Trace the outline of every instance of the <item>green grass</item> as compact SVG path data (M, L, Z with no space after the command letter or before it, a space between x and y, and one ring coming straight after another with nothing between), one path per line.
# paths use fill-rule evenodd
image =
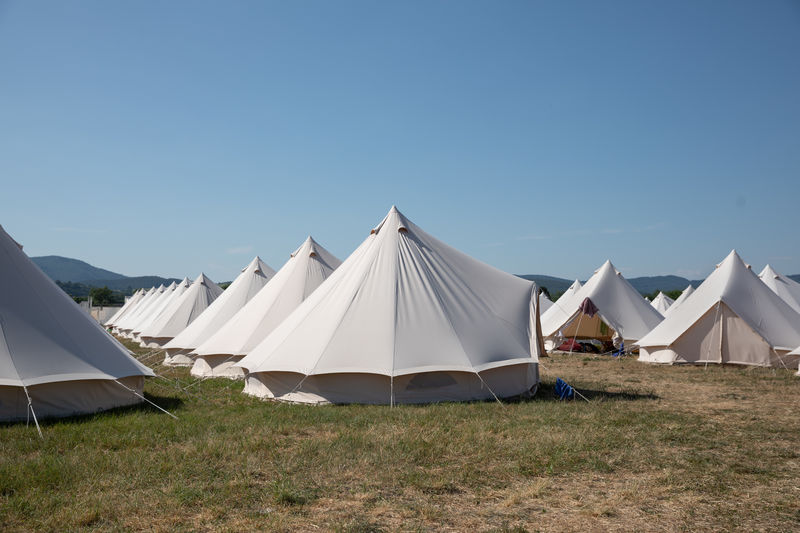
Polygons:
M146 405L94 415L43 423L44 441L26 424L0 425L0 522L5 530L243 530L426 531L430 530L529 531L556 529L694 530L737 529L784 531L800 529L800 380L785 370L708 367L653 367L630 360L557 356L543 360L542 388L534 399L507 403L485 402L412 406L306 406L264 402L241 394L242 382L209 379L181 391L195 381L185 369L155 368L170 380L150 379L146 386L147 397L178 415L177 421ZM552 388L557 376L566 379L592 401L554 401Z

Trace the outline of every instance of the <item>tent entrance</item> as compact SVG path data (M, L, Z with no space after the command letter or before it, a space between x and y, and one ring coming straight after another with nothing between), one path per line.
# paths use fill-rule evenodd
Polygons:
M578 312L572 319L561 331L564 338L589 339L597 339L603 341L611 341L616 334L615 330L602 320L600 313L596 313L591 317L583 313Z

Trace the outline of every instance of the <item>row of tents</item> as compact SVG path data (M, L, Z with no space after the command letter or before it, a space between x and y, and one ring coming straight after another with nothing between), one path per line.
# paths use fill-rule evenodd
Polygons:
M564 339L597 339L608 342L621 352L639 346L641 361L665 363L734 363L768 366L797 366L800 351L800 285L768 268L758 278L733 251L695 291L690 287L673 303L662 294L648 303L608 261L584 285L577 281L555 303L546 298L534 283L496 269L470 257L427 234L393 207L361 244L343 263L309 236L277 272L256 256L224 291L202 273L196 279L136 292L106 324L113 332L165 353L164 365L191 365L191 373L201 378L220 376L245 379L244 392L258 397L308 403L405 403L502 398L535 392L538 382L538 358L548 349L557 348ZM154 374L82 311L28 259L16 242L0 229L0 288L0 420L17 419L35 415L61 416L141 402L144 378Z

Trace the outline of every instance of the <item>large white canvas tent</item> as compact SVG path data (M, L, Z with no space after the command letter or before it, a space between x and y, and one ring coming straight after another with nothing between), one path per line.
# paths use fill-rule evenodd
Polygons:
M114 323L133 307L143 298L145 293L144 289L139 289L128 299L120 309L105 322L105 326L108 327L112 326Z
M132 312L127 316L122 319L118 325L118 333L124 337L133 338L133 329L144 319L149 316L149 313L167 289L162 283L161 285L150 293L147 298L143 300L136 310Z
M662 292L660 291L651 303L651 306L658 311L661 315L665 315L668 309L674 304L675 300L667 296Z
M81 309L23 253L20 246L0 226L0 421L25 419L32 414L38 417L56 417L88 413L140 402L145 376L153 376L152 371L135 360L126 349L105 332L103 328Z
M800 314L800 283L797 282L773 270L770 265L766 265L759 275L759 277L767 286L796 311Z
M681 306L658 326L640 340L640 361L659 363L724 363L784 367L797 365L797 359L786 354L800 344L800 315L763 283L733 250Z
M185 291L189 283L186 277L180 284L172 282L150 307L146 316L142 316L141 320L132 328L131 333L133 340L138 341L140 332L147 326L152 323L155 318L160 314L176 295L181 294Z
M538 357L542 343L536 327L536 284L498 270L461 253L424 232L393 208L350 257L238 365L248 370L244 392L255 396L307 403L404 403L472 400L525 394L538 384Z
M582 286L581 282L576 279L570 287L559 297L557 301L567 302ZM541 310L540 314L544 314L545 310Z
M253 349L271 332L340 265L341 261L316 242L309 236L303 244L291 254L289 259L268 284L229 321L217 332L195 350L196 359L191 371L193 375L202 377L221 376L235 378L244 377L243 370L233 365Z
M275 274L275 271L258 257L255 257L241 272L231 284L199 317L168 343L163 346L166 351L164 365L190 365L195 361L187 354L202 344L223 326L259 292Z
M146 347L160 348L181 332L208 308L214 300L222 294L223 290L206 276L202 272L183 294L167 306L151 324L140 332L141 344Z
M664 314L665 317L672 313L676 309L695 291L692 285L689 285L674 302L667 310Z
M149 289L144 291L142 297L119 317L114 320L112 331L117 334L122 335L124 331L121 326L143 307L156 292L156 287L152 287Z
M158 302L152 305L147 315L140 320L136 327L132 330L133 340L143 345L140 338L141 332L147 329L161 317L163 313L173 305L173 302L177 301L192 286L192 282L186 277L177 284L173 283L174 287L171 291L169 287L160 298Z
M643 336L663 320L663 316L657 311L639 294L613 265L610 261L606 261L582 287L565 299L563 295L541 318L542 333L548 350L560 345L562 339L575 337L583 339L588 338L614 342L617 347L623 340L626 348Z

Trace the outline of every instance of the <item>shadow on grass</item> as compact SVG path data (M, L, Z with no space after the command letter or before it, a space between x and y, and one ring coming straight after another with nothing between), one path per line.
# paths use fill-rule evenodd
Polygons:
M91 422L95 420L99 417L118 416L135 413L151 413L166 416L166 414L148 402L143 401L136 404L125 406L117 407L110 409L91 413L79 414L63 417L51 417L39 418L38 422L41 427L46 427L61 423L73 423L77 424ZM183 404L182 400L176 397L160 396L148 393L144 393L145 398L162 408L172 413ZM24 419L0 422L0 427L9 427L28 423L33 424L32 417L28 422Z
M646 393L631 391L614 392L581 388L572 386L589 401L628 401L651 400L659 399L659 396L651 392ZM520 396L503 400L507 403L540 402L562 402L555 393L555 383L540 382L537 392L534 396ZM575 400L582 401L580 397L576 395Z

